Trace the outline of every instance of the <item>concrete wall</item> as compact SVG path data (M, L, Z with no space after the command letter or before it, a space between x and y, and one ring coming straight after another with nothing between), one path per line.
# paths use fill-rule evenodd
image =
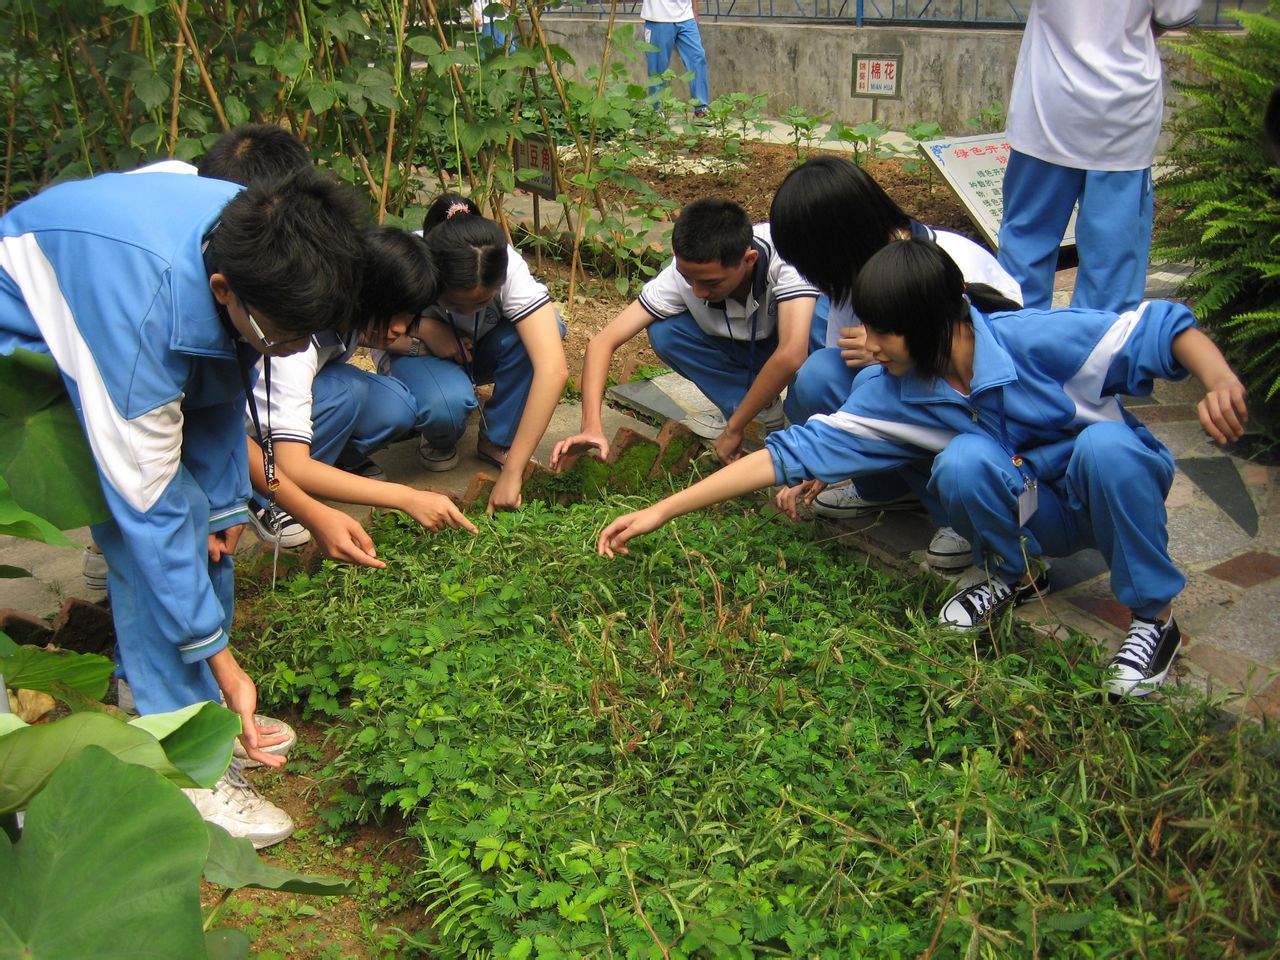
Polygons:
M704 21L701 29L708 56L712 97L732 92L769 93L769 111L777 116L795 104L814 114L831 111L833 119L853 125L873 118L896 130L918 121L936 121L951 135L975 132L965 124L996 100L1006 105L1022 34L1018 29L858 27L845 24L812 24L753 21ZM901 58L900 99L875 99L852 96L853 54L898 54ZM555 16L543 20L551 40L565 47L580 66L598 63L602 53L606 20ZM632 74L638 82L644 79L643 60L632 64ZM682 84L676 86L682 97L689 94ZM678 55L672 65L680 70Z

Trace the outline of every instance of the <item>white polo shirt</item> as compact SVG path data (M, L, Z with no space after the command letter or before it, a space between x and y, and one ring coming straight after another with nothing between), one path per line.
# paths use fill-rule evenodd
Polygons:
M504 319L515 325L551 301L546 286L533 276L521 254L510 244L507 249L508 262L506 279L491 302L482 309L472 314L456 314L448 312L436 305L425 310L425 315L451 324L460 334L471 338L474 344Z
M343 335L332 331L321 331L313 336L306 350L283 357L273 357L270 361L271 385L269 406L262 358L256 364L257 378L252 392L263 434L269 434L275 440L298 442L310 444L313 436L312 421L312 398L313 382L318 372L329 363L344 362L354 353L358 343L358 334L354 332ZM251 438L257 439L250 412L246 403L246 431Z
M756 268L765 270L764 288L758 304L753 291L749 293L745 304L729 299L721 303L711 303L696 296L691 285L677 272L674 259L656 276L644 285L638 299L645 310L659 320L685 312L690 313L700 329L709 335L746 342L751 340L753 320L755 340L761 340L776 332L778 303L802 297L816 299L820 293L794 267L778 255L772 244L769 224L764 223L753 226L753 235L760 250Z
M1201 0L1034 0L1029 13L1014 76L1007 125L1007 138L1013 149L1046 162L1078 169L1120 171L1145 169L1151 165L1163 119L1161 65L1152 24L1174 29L1195 21Z

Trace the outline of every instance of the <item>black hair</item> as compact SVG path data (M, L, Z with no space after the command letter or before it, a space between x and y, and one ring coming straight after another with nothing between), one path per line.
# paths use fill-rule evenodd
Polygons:
M958 324L971 322L969 311L970 302L982 312L1020 309L1021 305L1006 298L993 288L984 284L966 285L960 269L945 251L930 239L912 238L887 244L870 258L862 268L853 287L851 300L854 310L865 325L879 333L902 336L918 375L927 379L942 376L950 363L953 331Z
M813 157L791 171L778 188L770 207L770 233L779 254L838 305L850 300L858 274L873 255L891 241L896 233L910 230L911 220L868 173L847 159L833 156Z
M233 292L247 305L264 313L281 332L304 335L324 329L350 329L357 319L364 262L363 232L367 219L367 206L351 189L306 167L284 177L255 182L228 201L210 241L209 255L215 270L224 275Z
M424 237L432 258L438 269L441 289L468 291L480 287L494 291L505 282L507 271L507 237L497 223L482 216L479 207L472 201L459 195L447 193L437 198L428 209L424 222Z
M1264 135L1275 163L1280 163L1280 84L1277 84L1272 90L1264 117Z
M697 264L716 263L726 267L739 266L752 243L753 235L751 220L745 209L733 200L716 197L706 197L694 201L683 208L674 224L671 243L674 254L684 260Z
M392 317L407 313L416 317L435 301L438 291L438 273L424 240L419 236L391 226L381 225L366 229L364 239L366 261L360 299L362 312L369 322L370 331L378 338L385 336Z
M289 130L274 124L254 123L241 125L224 132L206 152L197 165L200 176L228 181L246 185L263 178L280 177L299 169L312 167L312 159L305 145Z

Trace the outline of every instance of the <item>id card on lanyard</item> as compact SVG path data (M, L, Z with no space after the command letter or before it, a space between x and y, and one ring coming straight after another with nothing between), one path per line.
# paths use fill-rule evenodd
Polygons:
M1007 432L1007 421L1002 387L999 392L997 401L999 409L1000 433L995 437L1009 457L1011 462L1023 480L1023 489L1017 499L1018 521L1019 527L1025 527L1038 510L1038 480L1026 471L1024 459L1014 449ZM983 427L978 406L974 402L971 406L971 414L975 423Z

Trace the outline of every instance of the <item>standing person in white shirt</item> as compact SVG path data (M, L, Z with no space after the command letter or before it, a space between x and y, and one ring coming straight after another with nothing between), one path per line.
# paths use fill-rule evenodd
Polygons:
M1153 202L1151 166L1163 117L1162 71L1155 38L1162 32L1193 23L1200 7L1200 0L1033 0L1013 81L1007 128L1011 152L1003 186L1004 218L999 237L999 263L1020 283L1026 308L1049 309L1058 250L1074 204L1079 201L1076 237L1080 265L1071 306L1116 311L1134 307L1142 299L1151 237Z
M707 60L700 33L698 18L694 0L643 0L641 14L645 27L644 40L658 49L647 54L647 70L650 78L660 75L668 69L673 50L678 48L683 63L694 75L690 85L690 96L695 106L694 117L699 118L705 116L710 98ZM662 85L655 84L649 87L650 94L658 92Z

